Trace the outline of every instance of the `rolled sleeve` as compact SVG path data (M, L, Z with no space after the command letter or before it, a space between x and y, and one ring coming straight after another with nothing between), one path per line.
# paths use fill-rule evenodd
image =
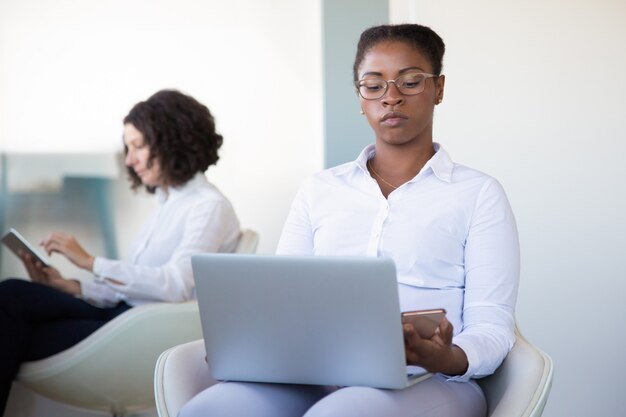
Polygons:
M104 281L88 280L83 280L81 283L81 298L94 305L100 307L112 307L124 300L125 297L106 285Z

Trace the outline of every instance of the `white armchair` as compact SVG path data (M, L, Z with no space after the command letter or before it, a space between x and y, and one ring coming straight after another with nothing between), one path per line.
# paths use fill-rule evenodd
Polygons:
M154 386L156 406L159 417L176 417L182 406L197 394L210 386L215 382L210 375L205 358L206 353L203 339L200 339L170 348L161 354L157 360L154 378Z
M202 337L197 302L190 301L181 303L159 303L135 307L120 315L68 350L41 360L25 363L21 366L17 379L19 383L48 398L67 404L91 410L107 411L115 415L125 415L154 407L153 375L155 363L160 353L172 346ZM243 230L236 253L254 253L258 243L258 234L250 230Z
M552 382L553 368L550 357L531 344L516 330L516 344L496 373L478 381L486 394L489 412L487 417L540 417L547 401ZM171 348L162 353L158 359L155 372L154 386L157 410L160 417L176 417L181 407L199 392L207 388L215 382L210 376L205 359L205 347L202 339Z
M524 338L516 327L516 344L503 363L494 374L477 381L482 388L487 398L489 417L538 417L542 415L551 388L553 376L553 364L551 358Z

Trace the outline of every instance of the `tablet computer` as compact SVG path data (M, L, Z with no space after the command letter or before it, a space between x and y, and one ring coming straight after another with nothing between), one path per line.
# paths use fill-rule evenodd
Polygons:
M19 233L15 229L11 228L8 232L4 234L0 240L15 254L18 255L18 251L22 250L27 253L28 253L36 260L42 263L43 265L48 266L50 265L49 261L42 255Z

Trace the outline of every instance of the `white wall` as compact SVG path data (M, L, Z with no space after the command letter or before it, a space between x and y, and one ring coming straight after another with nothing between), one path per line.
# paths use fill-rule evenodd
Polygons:
M521 328L529 338L553 357L556 367L555 384L544 416L620 415L626 407L626 397L620 394L621 376L626 370L623 297L626 292L626 272L621 263L626 259L626 187L622 184L626 176L626 77L626 6L622 0L573 1L549 0L510 1L478 0L470 2L392 0L391 21L416 21L434 27L447 43L445 100L437 110L435 135L456 160L492 174L504 184L517 216L522 246L522 278L517 314ZM112 0L105 2L70 0L0 0L0 146L13 150L87 151L119 149L122 118L132 105L160 88L177 87L209 105L225 138L221 162L208 174L233 201L244 225L261 231L261 252L273 252L290 200L304 175L322 167L322 130L321 87L319 55L319 2L278 0L225 2L182 0ZM143 212L127 200L117 221L126 233L136 226Z
M305 175L322 167L322 119L320 6L318 2L277 0L204 1L186 0L112 0L104 2L73 0L0 0L0 151L21 152L112 152L121 149L122 119L134 103L163 88L176 88L192 95L210 108L225 139L218 166L209 170L209 176L232 201L244 227L256 229L261 235L259 252L273 252L293 195ZM131 204L118 221L122 226L140 223L144 209L133 210ZM123 253L132 234L128 227L122 227L119 241Z
M508 1L480 0L469 2L392 0L391 5L392 22L413 21L433 27L448 45L443 69L447 77L445 97L436 114L435 139L444 145L456 161L483 170L499 179L507 191L518 221L522 254L522 278L517 310L518 323L527 337L553 357L555 364L555 380L544 416L622 416L626 407L622 377L626 369L624 321L626 313L623 300L626 293L626 185L626 23L626 2L602 0L592 2L555 0Z
M74 0L0 0L0 152L47 153L51 159L61 153L111 153L121 150L122 119L134 104L162 88L176 88L192 95L209 107L225 140L218 166L210 169L208 176L232 201L243 225L260 232L259 253L273 253L295 190L307 174L322 168L323 158L320 3L306 0L241 0L237 1L157 0L108 0L103 2ZM154 202L144 195L132 196L121 173L114 187L115 219L120 253L125 256L131 238ZM46 221L45 207L16 207L37 214L18 227L35 243L45 231L66 227L96 252L103 244L93 236L92 225L77 222L70 214L64 222ZM42 409L50 416L77 415L75 411L52 405L41 398L17 392L9 406L13 413L24 417L40 414ZM47 179L48 171L41 165L27 168L38 171L34 177ZM7 253L3 260L4 270L10 270L15 260ZM56 259L62 272L71 271L71 265ZM19 178L12 178L9 185L19 182Z

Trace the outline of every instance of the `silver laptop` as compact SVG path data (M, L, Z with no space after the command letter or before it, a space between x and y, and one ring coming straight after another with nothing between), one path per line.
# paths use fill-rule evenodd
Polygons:
M402 389L431 375L421 368L406 366L395 266L391 259L362 257L312 257L246 255L238 254L201 254L191 257L209 368L214 379L225 380L346 386L368 386L381 388Z

